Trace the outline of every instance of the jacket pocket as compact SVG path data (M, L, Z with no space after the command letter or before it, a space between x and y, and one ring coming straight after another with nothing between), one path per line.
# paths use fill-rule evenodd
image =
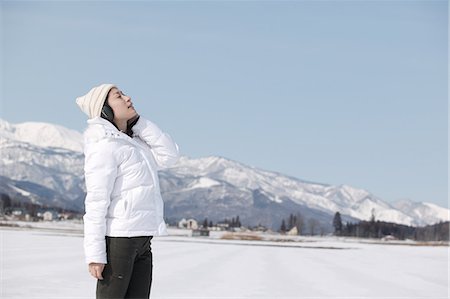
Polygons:
M129 203L125 196L121 196L113 197L109 206L108 211L107 217L110 218L126 218L128 210L129 210Z

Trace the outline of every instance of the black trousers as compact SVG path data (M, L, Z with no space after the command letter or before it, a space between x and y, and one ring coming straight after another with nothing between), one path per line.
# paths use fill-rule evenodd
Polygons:
M136 237L112 237L106 236L106 242L107 262L102 274L104 280L97 280L96 299L116 299L131 298L148 299L150 295L151 284L152 280L152 261L151 242L152 236Z

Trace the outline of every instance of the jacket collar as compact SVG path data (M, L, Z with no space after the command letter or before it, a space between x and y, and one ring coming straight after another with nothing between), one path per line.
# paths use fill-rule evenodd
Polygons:
M93 142L97 141L101 139L110 138L117 138L124 139L130 141L130 137L124 133L120 132L114 125L107 120L100 117L96 117L87 120L88 126L84 133L85 142Z
M105 131L106 130L116 131L119 132L119 130L111 123L107 120L100 117L93 117L95 118L88 119L87 122L89 126L95 125L99 125L104 127Z
M94 143L102 139L113 138L121 139L126 141L142 149L147 149L148 151L148 146L143 146L143 144L138 143L135 139L130 137L126 134L121 132L112 124L108 121L100 117L95 117L87 121L88 127L84 133L84 139L85 143ZM151 165L149 161L144 157L149 166ZM138 136L134 134L133 137Z

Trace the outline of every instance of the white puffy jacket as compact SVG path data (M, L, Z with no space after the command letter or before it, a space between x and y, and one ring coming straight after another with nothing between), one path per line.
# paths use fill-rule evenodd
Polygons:
M116 127L106 120L99 117L88 120L88 127L84 133L85 174L86 188L87 193L85 201L84 230L84 244L86 263L107 263L105 236L122 237L167 235L166 227L163 217L163 203L160 192L157 170L169 167L176 163L179 157L179 148L169 135L163 132L152 122L145 119L141 116L133 128L133 138L119 131Z

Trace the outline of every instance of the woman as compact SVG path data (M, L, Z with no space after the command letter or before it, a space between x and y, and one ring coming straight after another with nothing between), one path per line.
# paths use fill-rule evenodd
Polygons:
M91 275L97 279L96 298L149 298L152 278L152 263L151 240L153 236L167 235L163 214L163 203L160 192L157 170L169 167L176 163L179 157L179 148L169 135L161 131L154 123L139 116L132 104L131 99L113 84L103 84L93 88L85 95L76 99L76 102L89 117L88 126L84 134L85 173L86 189L84 224L84 245L86 261Z

